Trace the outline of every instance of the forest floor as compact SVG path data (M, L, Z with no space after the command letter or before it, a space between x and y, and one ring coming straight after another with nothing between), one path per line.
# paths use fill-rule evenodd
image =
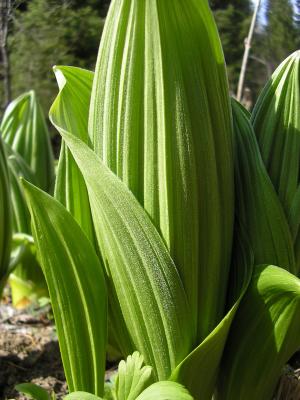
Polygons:
M0 400L6 400L11 399L22 400L27 398L15 390L15 385L26 382L32 382L43 387L50 392L54 391L60 400L66 393L66 384L53 320L50 315L50 306L39 308L31 308L24 310L17 310L13 308L10 301L10 297L6 297L0 305Z
M20 383L31 382L41 386L50 393L54 391L58 400L61 400L67 392L67 388L62 365L56 333L53 319L51 315L51 309L49 305L42 307L31 307L24 310L17 310L12 306L10 296L6 296L0 303L0 400L24 400L28 398L15 390L15 386ZM286 366L275 394L273 400L300 400L300 351L292 357L288 366Z

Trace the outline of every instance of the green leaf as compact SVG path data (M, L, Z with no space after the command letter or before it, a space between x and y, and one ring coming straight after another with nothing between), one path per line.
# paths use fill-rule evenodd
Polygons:
M38 252L40 262L47 282L55 319L65 373L70 391L83 390L99 395L103 394L107 321L107 297L103 269L91 244L74 219L60 203L34 186L24 181L24 189L32 220L32 229Z
M230 293L233 299L230 303L230 309L222 320L214 330L206 337L204 341L195 348L177 367L172 374L171 379L184 385L197 400L211 400L215 387L219 370L219 366L231 325L240 303L250 282L253 264L253 257L245 237L239 234L235 236L234 258L230 280Z
M285 270L275 266L262 265L256 267L249 287L242 301L232 326L223 359L217 398L223 400L241 399L246 400L271 400L283 367L295 351L299 349L300 343L300 280Z
M93 73L79 68L60 66L54 68L60 91L51 108L50 113L50 120L59 132L63 129L71 132L86 143L88 143L88 113L93 75ZM63 139L59 162L55 190L55 198L62 203L74 217L93 244L97 247L95 237L93 224L87 190L83 177L72 155L65 145ZM124 320L119 307L119 303L113 293L109 297L109 316L108 327L109 337L108 356L113 358L120 353L125 357L134 351Z
M20 183L20 176L33 184L36 184L36 180L33 172L25 160L6 143L4 143L5 150L7 154L8 158L8 165L10 177L11 197L12 206L13 214L13 228L14 232L19 232L31 234L30 217L28 209L25 200L23 190Z
M248 118L241 109L239 104L233 100L232 105L234 121L234 128L236 143L236 161L235 166L236 188L236 215L242 226L246 229L254 255L254 260L255 264L269 263L278 265L292 272L296 272L295 262L293 248L293 244L289 227L283 209L263 163L252 127Z
M51 400L50 396L46 390L39 386L35 384L31 383L24 383L16 385L15 389L18 391L27 395L31 398L35 400Z
M73 67L59 66L55 66L54 70L60 91L53 104L50 110L50 117L51 121L58 130L62 128L72 133L88 144L88 114L93 77L93 73L83 69ZM63 142L62 144L57 173L55 188L55 196L68 210L79 224L84 232L93 243L94 240L94 233L87 191L83 178L72 156Z
M276 70L261 93L254 108L251 119L257 138L263 161L281 202L290 226L294 242L296 258L297 274L300 270L300 181L299 174L300 152L300 113L299 109L300 99L300 86L299 82L300 66L300 52L298 51L287 58Z
M10 186L6 154L4 150L3 143L0 136L0 289L3 288L4 284L1 280L6 280L6 277L9 266L10 251L11 245L11 209ZM1 289L0 291L0 298L1 296Z
M44 190L50 191L54 182L54 171L53 156L50 142L50 138L45 119L40 106L38 102L34 90L23 94L9 104L4 114L0 127L4 141L10 145L14 151L20 154L31 168L34 173L38 185Z
M144 356L147 364L154 368L154 376L160 379L167 379L174 368L189 352L192 344L193 336L191 312L182 283L177 270L162 240L147 214L130 191L126 187L83 142L68 133L61 130L64 140L72 153L84 177L88 189L94 224L97 237L102 256L106 262L109 290L116 293L127 327L137 350Z
M193 400L193 398L183 386L175 382L167 381L162 381L153 384L140 394L135 400L154 400L152 399L159 400Z
M145 209L164 240L177 267L186 290L194 321L194 332L198 331L197 341L203 340L222 319L229 271L232 242L234 211L232 123L224 58L214 20L207 1L189 0L142 1L138 0L115 0L111 4L101 41L95 73L89 117L89 134L96 153L109 168L125 183Z
M24 177L26 180L30 180L20 171L17 160L14 156L10 156L8 160L11 188L11 197L13 213L13 228L14 232L21 232L31 234L30 215L26 203L24 196L23 189L20 183L20 177Z
M134 352L132 355L128 356L126 362L123 359L119 364L118 369L118 373L116 383L116 391L118 400L136 400L137 397L142 391L153 383L152 372L152 368L149 366L143 366L144 362L144 358L138 352Z
M92 394L86 392L78 391L79 392L74 392L69 394L62 399L66 400L101 400L103 399L99 397Z

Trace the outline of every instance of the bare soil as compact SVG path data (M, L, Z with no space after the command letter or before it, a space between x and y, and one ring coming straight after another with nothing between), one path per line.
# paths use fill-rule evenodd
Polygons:
M22 400L27 398L15 390L15 385L19 383L32 382L41 386L50 392L54 391L60 400L66 393L67 389L53 320L49 316L49 307L40 308L36 309L32 308L20 311L16 310L11 306L9 298L5 298L0 305L0 400L6 400L11 399Z

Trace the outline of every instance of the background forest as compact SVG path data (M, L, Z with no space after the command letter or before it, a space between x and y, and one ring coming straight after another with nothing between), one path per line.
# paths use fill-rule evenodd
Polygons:
M14 98L23 92L33 88L36 92L47 114L57 90L51 66L62 64L78 66L85 68L93 69L105 17L110 0L0 0L0 8L0 45L1 49L0 60L0 84L1 113L10 99ZM243 99L247 107L251 107L264 83L278 64L289 54L300 46L300 0L263 0L254 35L246 77ZM253 0L211 0L211 4L222 40L227 63L231 92L235 94L243 55L245 38L249 29L253 8ZM6 33L4 23L7 16L7 5L10 9Z

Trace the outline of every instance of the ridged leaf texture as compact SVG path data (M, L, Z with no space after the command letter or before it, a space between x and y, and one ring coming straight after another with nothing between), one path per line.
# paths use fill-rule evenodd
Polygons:
M259 148L250 122L248 117L241 107L234 99L232 103L236 151L235 169L236 189L236 214L240 224L247 232L254 255L254 260L255 264L268 263L278 265L294 273L296 272L292 239L287 221L282 206L269 177L260 154Z
M118 400L135 400L141 393L145 389L153 383L152 370L151 366L144 366L144 357L137 352L135 352L127 357L126 361L122 360L119 364L118 369L118 373L116 381L116 395Z
M55 125L71 132L86 143L88 143L88 116L93 77L93 73L89 71L74 67L56 66L54 70L60 91L53 104L50 110L50 117ZM77 166L70 152L62 141L62 143L55 185L55 198L65 206L79 224L91 241L94 241L94 233L87 191L82 175ZM55 112L55 119L51 118Z
M94 79L89 118L89 134L96 153L109 168L125 183L148 213L165 242L182 278L198 331L197 340L202 340L217 324L223 316L233 231L233 160L231 115L224 59L216 27L207 1L183 0L113 0L109 11L101 41Z
M188 389L195 400L211 400L215 389L221 360L229 332L240 303L250 282L253 266L253 256L244 233L236 229L234 252L230 278L230 287L229 285L230 294L228 304L229 311L218 325L175 369L172 373L171 379L182 384Z
M262 157L269 175L282 204L290 226L295 248L297 271L299 274L300 264L300 177L299 173L300 151L300 112L299 108L300 100L300 52L298 51L290 56L277 68L260 95L253 111L251 120L253 124Z
M75 220L60 203L39 189L24 181L25 192L32 219L33 234L38 251L40 262L47 282L54 314L65 373L68 385L70 391L87 391L101 396L103 392L105 365L105 356L107 329L107 295L103 268L91 244Z
M31 233L30 220L30 215L26 203L24 196L23 189L20 183L20 176L33 184L37 184L33 172L24 159L16 152L6 143L4 142L5 151L7 155L11 189L11 198L13 214L13 232L20 232L29 234Z
M59 66L54 68L60 91L51 108L49 116L51 121L58 131L65 130L70 131L74 135L86 143L88 143L88 112L92 87L93 73L79 68L62 66ZM55 189L55 196L68 210L79 224L90 240L96 246L94 230L89 201L86 186L81 173L72 155L62 139L62 146L59 161ZM114 293L110 293L109 300L109 319L108 324L109 338L108 357L117 358L121 355L125 357L134 351L119 305L119 302Z
M5 278L9 267L10 252L11 242L12 226L11 215L11 206L10 189L9 176L7 162L7 156L4 150L2 139L0 138L0 289L3 285L1 280Z
M162 240L147 214L130 191L102 162L100 158L80 140L68 133L61 130L64 139L79 167L87 185L95 229L102 256L106 264L109 281L110 294L115 291L129 332L135 347L144 357L147 364L153 367L154 377L162 380L168 378L172 370L189 352L193 342L191 312L182 283L177 270Z
M50 142L50 138L45 119L41 108L39 104L34 90L23 94L10 103L5 112L0 127L4 141L10 145L16 152L20 154L31 168L35 175L38 186L47 191L50 191L54 182L54 171L53 156Z
M217 399L224 400L271 400L283 367L300 345L300 280L289 272L279 267L267 265L256 266L249 287L242 301L232 326L221 367L220 380Z

